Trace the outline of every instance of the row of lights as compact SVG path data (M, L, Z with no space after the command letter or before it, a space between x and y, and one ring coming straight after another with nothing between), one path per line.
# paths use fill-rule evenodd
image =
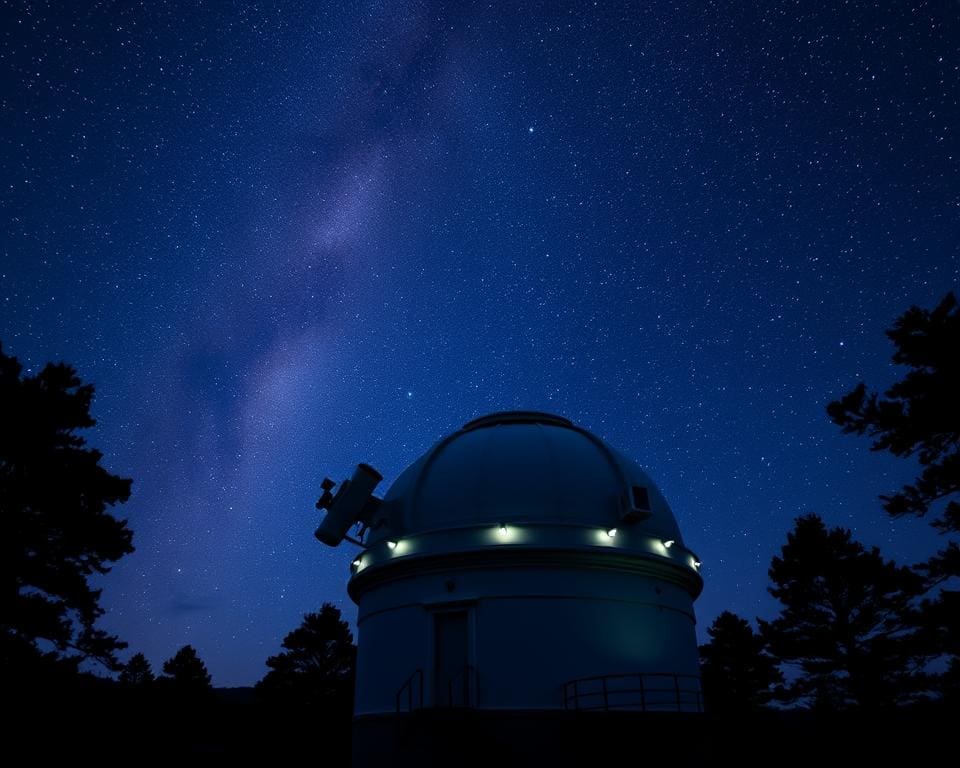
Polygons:
M607 537L613 539L617 537L617 528L607 528ZM677 543L672 539L668 539L662 543L668 549ZM500 536L507 536L507 526L500 524ZM388 540L387 545L392 549L397 546L397 542Z
M501 537L506 537L509 533L508 528L506 524L500 524L498 527L498 532ZM617 536L617 528L613 527L606 530L606 534L608 538L613 539ZM391 551L396 550L399 542L396 540L389 540L385 543ZM673 539L662 540L663 547L670 550L676 542ZM358 556L351 564L358 569L362 566L362 556ZM698 569L702 566L700 560L693 559L693 566Z
M611 528L606 530L606 535L611 539L615 538L617 534L617 528ZM670 539L662 541L663 546L667 549L669 549L676 543L675 540Z
M386 543L388 548L392 551L396 549L399 543L397 540L388 540ZM362 565L362 556L359 556L352 561L352 565L356 568L360 568Z
M672 539L668 539L661 542L665 549L671 549L676 542ZM606 535L612 540L617 534L617 528L611 528L606 530ZM698 569L701 567L701 561L694 559L693 562L694 567Z

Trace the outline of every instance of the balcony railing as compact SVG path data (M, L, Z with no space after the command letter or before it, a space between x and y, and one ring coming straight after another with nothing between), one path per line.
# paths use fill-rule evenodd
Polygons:
M478 678L476 668L471 665L466 665L454 674L443 684L438 685L434 692L432 706L436 708L471 708L477 706ZM424 674L422 669L416 669L396 692L395 703L397 713L408 712L424 708Z
M423 680L423 673L421 669L416 669L396 692L396 712L399 714L404 711L411 712L417 709L422 709L424 705ZM407 709L402 709L405 703Z
M563 685L564 706L568 709L581 710L611 710L677 712L703 712L700 679L696 676L665 673L636 673L582 678L569 681Z
M447 699L445 706L450 707L476 707L478 684L476 668L468 663L449 679L447 686ZM434 702L438 706L444 706L442 702Z
M636 673L579 678L563 683L563 699L565 709L588 711L618 710L652 712L703 712L703 700L699 677L668 673ZM471 665L467 665L435 691L432 707L477 707L478 671ZM424 708L424 672L417 668L396 692L396 710L398 714Z

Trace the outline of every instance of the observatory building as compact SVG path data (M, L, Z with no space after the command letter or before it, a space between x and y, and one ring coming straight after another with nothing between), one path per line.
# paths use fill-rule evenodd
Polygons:
M697 712L701 707L693 603L703 586L698 558L686 545L668 504L644 470L590 432L561 417L536 411L494 413L474 420L438 442L399 476L381 500L372 495L381 475L364 463L338 489L327 479L318 507L328 510L316 537L333 546L345 539L360 547L350 566L349 594L358 606L358 652L355 709L355 756L360 764L378 760L376 750L393 748L398 721L431 711L547 716L570 711Z

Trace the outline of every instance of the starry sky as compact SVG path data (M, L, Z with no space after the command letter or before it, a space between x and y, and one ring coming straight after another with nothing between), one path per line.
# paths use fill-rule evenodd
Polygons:
M909 477L913 466L868 452L866 440L842 435L825 416L825 404L862 380L884 387L897 375L883 331L911 303L930 307L960 281L960 7L956 0L905 3L713 2L473 3L0 2L0 342L33 372L49 360L66 360L97 388L91 441L111 471L134 478L132 500L115 512L130 521L137 549L102 580L105 624L158 666L186 642L196 646L218 685L251 684L303 614L330 600L356 616L345 590L351 548L326 549L313 538L320 481L368 460L391 481L438 438L485 412L523 407L560 413L601 436L645 466L671 502L688 544L701 555L706 588L697 604L700 634L723 608L751 617L773 614L765 571L797 515L815 511L903 562L922 559L939 543L923 520L888 521L876 498Z

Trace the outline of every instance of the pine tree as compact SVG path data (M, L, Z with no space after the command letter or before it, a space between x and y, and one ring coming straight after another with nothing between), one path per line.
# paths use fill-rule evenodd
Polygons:
M886 334L895 345L893 363L907 367L909 371L880 397L860 383L854 390L828 406L829 416L848 433L873 437L872 451L885 451L902 458L917 456L921 470L915 480L897 491L881 497L886 511L893 516L935 514L932 525L945 534L960 534L960 340L960 308L952 291L931 311L914 306L898 318ZM930 656L948 660L950 671L941 679L943 693L960 698L960 548L956 541L950 541L916 570L924 575L929 596L916 616Z
M99 464L103 454L88 447L78 431L95 426L90 410L95 388L82 384L75 371L65 364L49 364L34 376L21 377L22 367L16 359L0 351L0 512L4 527L0 565L3 598L0 602L0 658L7 679L39 674L43 667L75 668L84 659L95 659L114 671L119 668L115 653L127 645L94 625L103 612L99 604L101 590L92 588L87 578L108 573L113 562L133 551L132 536L124 521L115 519L106 509L129 498L131 480L112 475Z
M199 692L211 689L211 677L205 665L191 645L185 645L171 658L163 663L163 672L176 689L186 692Z
M142 653L137 653L129 660L120 673L119 678L119 682L123 685L135 687L144 687L148 686L154 682L155 678L148 660Z
M773 694L772 687L784 680L775 660L768 655L763 637L755 632L746 620L729 611L723 611L706 631L712 640L700 648L701 662L701 677L708 711L720 713L740 713L760 708L770 700Z
M303 704L345 709L349 713L351 708L356 652L349 626L341 617L340 610L330 603L324 603L319 613L306 614L301 625L284 638L282 646L287 651L269 658L266 663L270 670L257 686L257 691L265 697Z
M828 406L828 414L845 432L874 437L871 450L889 452L899 457L917 456L923 470L914 481L888 496L882 497L887 512L895 516L910 514L922 515L945 502L932 525L945 532L960 532L960 380L960 307L951 291L932 312L914 306L898 318L887 334L896 347L892 362L910 369L903 379L892 385L881 398L876 392L868 394L864 383Z
M769 573L773 586L768 590L783 606L781 613L773 622L759 622L773 658L800 671L781 692L784 701L833 709L857 707L878 708L914 700L924 679L918 673L926 659L917 641L913 605L924 589L923 580L914 572L882 558L877 548L868 549L852 539L850 531L839 527L828 530L818 515L799 517L779 556L773 558Z

